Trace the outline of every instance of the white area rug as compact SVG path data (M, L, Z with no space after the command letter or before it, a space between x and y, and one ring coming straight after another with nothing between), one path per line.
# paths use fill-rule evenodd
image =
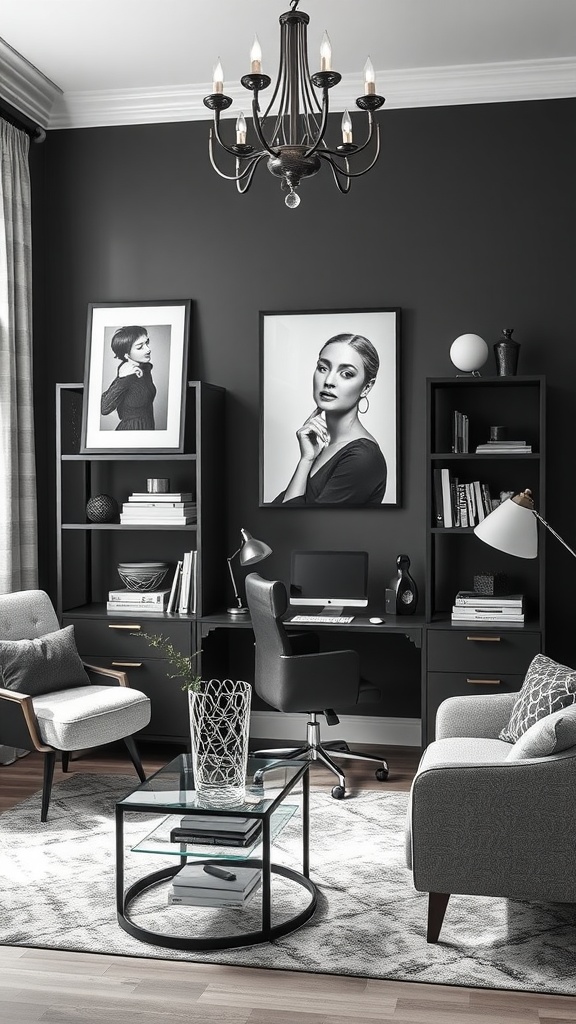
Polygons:
M528 904L515 901L455 896L450 900L439 945L425 943L427 896L416 892L404 863L404 820L408 795L380 789L335 802L328 794L311 792L311 876L321 891L315 916L299 930L271 944L206 953L187 953L145 944L129 936L117 924L115 908L114 802L136 786L133 777L75 774L54 786L47 824L40 824L40 796L32 797L0 816L1 940L4 944L339 974L410 981L576 995L574 968L576 952L576 907L560 904ZM242 912L168 907L166 886L139 897L143 924L160 931L178 930L199 933L258 927L259 901L258 897ZM300 815L295 815L275 845L274 860L300 867ZM170 863L170 858L127 853L127 878L129 882ZM303 897L300 889L277 878L273 898L280 914L293 911ZM153 825L153 817L131 816L126 833L139 840Z

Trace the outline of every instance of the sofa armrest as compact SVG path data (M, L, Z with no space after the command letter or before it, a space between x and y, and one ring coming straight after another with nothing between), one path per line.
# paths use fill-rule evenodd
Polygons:
M573 750L564 754L502 764L461 764L423 769L414 781L411 798L412 862L415 888L420 891L497 896L525 900L576 902L576 850L572 839L576 830L576 803L573 798L576 781L576 757Z
M53 748L43 743L41 738L31 696L9 689L0 687L0 742L12 746L23 749L28 749L32 746L40 752L47 752Z
M123 671L94 665L84 662L83 661L84 668L89 672L113 679L120 685L126 687L130 686L127 673Z
M436 739L455 737L478 737L490 739L497 739L500 732L509 720L513 705L517 698L518 692L467 696L469 695L451 697L442 702L437 710L435 735Z

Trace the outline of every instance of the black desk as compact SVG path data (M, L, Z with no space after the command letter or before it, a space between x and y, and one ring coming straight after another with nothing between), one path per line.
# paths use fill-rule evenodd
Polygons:
M384 638L391 635L404 635L420 652L420 677L422 718L422 746L425 746L426 671L424 638L426 623L424 616L401 616L385 615L374 608L368 614L354 615L352 623L342 624L318 623L300 623L283 622L287 631L298 631L311 630L317 632L329 631L341 634L357 633L364 634L376 634ZM243 630L251 629L250 615L234 616L224 612L200 617L198 621L197 651L201 648L203 639L213 631L222 629ZM381 616L384 621L380 624L372 624L369 620L371 616ZM287 621L293 613L289 611L286 616Z

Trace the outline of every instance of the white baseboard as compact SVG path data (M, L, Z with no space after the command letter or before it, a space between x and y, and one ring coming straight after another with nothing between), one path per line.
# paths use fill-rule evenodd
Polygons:
M349 743L417 747L421 747L421 719L395 718L384 718L364 716L339 715L340 725L336 727L327 726L322 716L320 720L322 739L344 739ZM272 711L253 711L251 715L250 736L252 740L260 738L270 740L305 742L308 714L284 714Z

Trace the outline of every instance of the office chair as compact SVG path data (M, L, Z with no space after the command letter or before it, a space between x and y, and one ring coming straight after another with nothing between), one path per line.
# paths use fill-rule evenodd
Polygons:
M344 773L331 757L361 760L378 763L375 777L384 782L389 774L387 762L375 755L351 751L345 741L320 742L319 714L324 714L328 725L337 725L339 720L333 708L346 708L361 702L376 702L380 696L378 688L360 678L358 653L352 650L319 652L319 639L314 633L288 634L280 620L288 605L286 588L282 582L265 580L255 572L246 577L246 596L255 636L255 691L266 703L284 713L305 712L309 714L306 743L298 747L258 751L253 756L320 761L338 777L338 784L331 789L334 799L344 798L346 783Z

